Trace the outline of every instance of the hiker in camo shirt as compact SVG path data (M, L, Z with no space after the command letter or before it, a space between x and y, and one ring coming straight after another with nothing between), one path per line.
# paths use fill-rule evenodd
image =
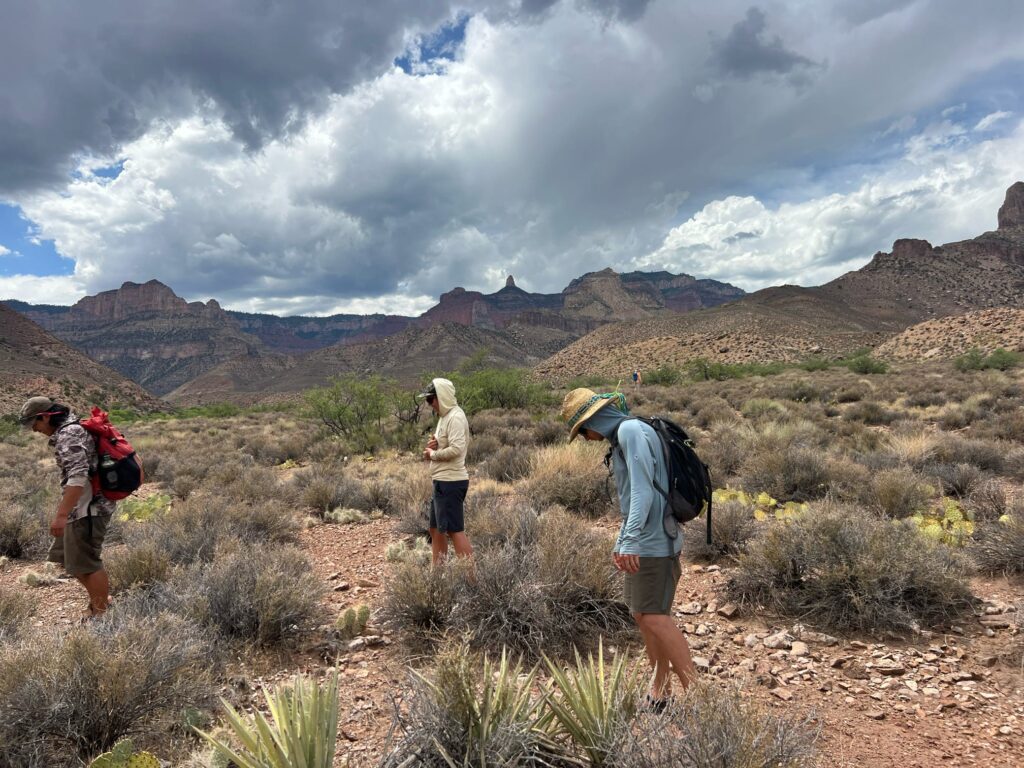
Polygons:
M116 503L101 494L94 495L90 476L96 472L99 459L94 438L79 423L78 417L67 407L45 397L32 397L22 407L20 421L24 428L48 436L60 474L62 493L50 530L54 538L47 559L60 565L84 586L89 596L89 606L82 619L94 618L103 614L109 605L109 581L101 560L103 540Z

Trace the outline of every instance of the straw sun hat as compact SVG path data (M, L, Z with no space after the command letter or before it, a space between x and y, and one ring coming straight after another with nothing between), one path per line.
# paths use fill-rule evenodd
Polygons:
M570 391L564 398L561 409L561 419L567 423L570 428L569 442L576 438L583 423L605 406L611 404L617 405L622 412L627 413L624 395L619 392L600 394L586 388L580 388Z

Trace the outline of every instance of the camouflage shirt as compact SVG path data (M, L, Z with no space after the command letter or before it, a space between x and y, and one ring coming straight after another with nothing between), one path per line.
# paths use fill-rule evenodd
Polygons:
M110 515L114 510L116 503L101 495L93 497L90 476L97 468L99 459L94 438L78 423L78 417L72 412L67 418L64 426L49 438L49 444L54 450L54 455L61 477L61 488L78 486L84 489L77 506L68 514L68 523L86 516L92 503L92 516Z

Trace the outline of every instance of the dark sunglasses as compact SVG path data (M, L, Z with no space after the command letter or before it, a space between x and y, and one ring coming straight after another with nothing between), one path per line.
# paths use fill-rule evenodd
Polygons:
M425 399L427 403L432 405L435 401L436 399L436 395L430 394L428 395L427 395Z

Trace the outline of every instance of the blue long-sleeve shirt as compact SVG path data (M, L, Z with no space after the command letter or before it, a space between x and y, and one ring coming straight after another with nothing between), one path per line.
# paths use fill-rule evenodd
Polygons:
M673 518L665 519L665 497L654 488L654 480L663 489L668 488L668 475L659 438L651 427L636 419L630 419L622 422L617 431L618 446L612 450L612 467L619 497L622 522L615 549L617 553L650 557L664 557L678 554L682 546L682 534ZM675 534L674 538L670 537L666 528Z

